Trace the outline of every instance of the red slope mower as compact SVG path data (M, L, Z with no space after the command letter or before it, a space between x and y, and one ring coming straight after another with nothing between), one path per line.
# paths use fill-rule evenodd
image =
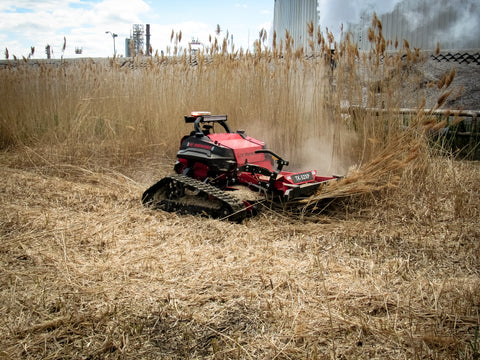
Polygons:
M301 172L282 171L290 163L267 148L263 142L248 136L241 130L234 132L227 126L227 115L212 115L208 112L195 112L185 117L185 123L193 123L194 131L182 138L174 170L176 174L165 177L143 192L142 201L144 205L170 212L205 215L216 218L226 218L239 222L245 217L256 213L256 204L267 199L279 203L286 203L290 201L308 197L314 194L322 184L337 179L336 176L318 176L316 170ZM215 124L223 128L222 132L215 132Z

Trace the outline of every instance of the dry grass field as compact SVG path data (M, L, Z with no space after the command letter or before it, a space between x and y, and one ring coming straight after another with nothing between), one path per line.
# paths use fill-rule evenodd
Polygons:
M334 70L330 65L328 40L312 33L312 46L322 55L305 57L309 50L293 51L291 43L251 54L227 54L212 39L212 49L194 59L186 52L124 66L118 58L105 63L89 61L58 66L21 62L0 70L0 146L0 314L0 359L478 359L480 355L479 323L480 297L480 165L441 152L428 134L447 124L424 110L422 74L410 69L423 60L404 44L396 56L384 56L380 24L373 20L371 53L362 55L347 41L337 44ZM300 167L313 166L323 173L344 173L347 177L298 207L303 211L294 213L264 208L257 217L237 223L143 209L139 199L145 188L171 171L181 136L190 130L181 117L194 109L228 114L231 128L243 128ZM438 90L437 109L458 90L451 86L455 73L451 71L427 86ZM395 115L402 99L409 95L419 111L417 116L405 120ZM387 109L380 115L340 111L346 104Z

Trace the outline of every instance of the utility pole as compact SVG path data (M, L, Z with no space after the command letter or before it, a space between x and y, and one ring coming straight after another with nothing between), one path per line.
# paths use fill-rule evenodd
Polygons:
M115 43L115 39L118 35L114 33L111 32L111 31L107 31L104 33L109 34L112 36L113 41L114 57L116 54Z

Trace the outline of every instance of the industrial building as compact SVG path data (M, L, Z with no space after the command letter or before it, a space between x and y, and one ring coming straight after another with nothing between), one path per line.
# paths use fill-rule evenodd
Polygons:
M151 35L150 30L150 24L146 24L146 31L143 24L134 24L131 33L130 38L125 39L125 57L131 57L137 54L143 53L143 54L148 56L151 55L151 48L150 39ZM146 37L146 44L144 41ZM145 43L145 48L143 47Z
M420 48L424 50L431 50L436 49L438 43L442 50L480 49L480 5L477 0L398 0L391 11L380 13L372 5L353 4L345 8L345 2L339 1L325 3L331 12L337 14L345 14L345 20L350 19L344 22L344 33L349 32L353 35L354 41L358 43L360 50L368 50L370 46L367 29L371 28L374 11L382 24L382 34L386 40L392 40L388 50L394 50L396 41L402 46L404 38L408 42L411 48ZM322 14L319 8L319 0L275 0L273 28L277 35L277 42L285 39L286 29L294 40L294 47L308 47L307 23L313 22L315 29L319 26L325 32L325 23L329 18L329 14ZM352 13L359 13L357 19L352 19ZM341 24L335 24L335 28L340 28Z
M306 48L308 44L307 23L313 23L315 30L319 24L318 5L317 0L302 0L298 1L282 0L275 0L274 9L274 13L273 28L277 36L276 40L278 44L282 41L285 42L286 32L287 30L294 41L294 47L302 47Z

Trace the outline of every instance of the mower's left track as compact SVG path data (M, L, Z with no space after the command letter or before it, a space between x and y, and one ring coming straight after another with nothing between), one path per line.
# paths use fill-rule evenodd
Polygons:
M170 212L176 212L184 214L201 215L208 216L213 218L228 219L234 221L241 221L248 215L243 201L225 191L203 182L184 175L176 174L165 177L149 188L143 194L142 199L143 205Z

